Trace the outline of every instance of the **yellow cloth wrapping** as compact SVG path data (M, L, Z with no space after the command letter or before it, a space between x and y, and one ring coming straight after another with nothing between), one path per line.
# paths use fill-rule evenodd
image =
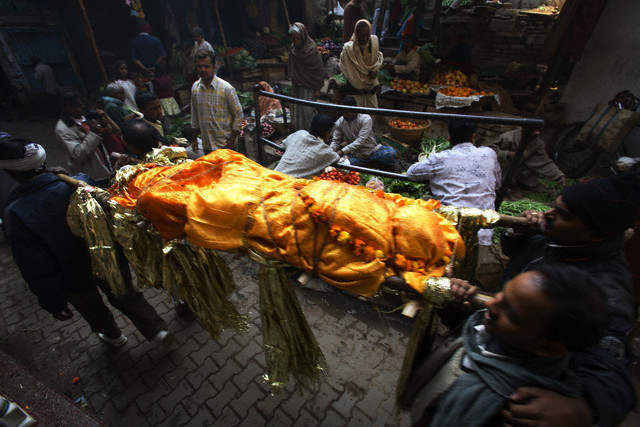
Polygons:
M132 178L126 190L111 199L126 207L135 208L150 220L165 240L186 236L194 245L221 250L252 248L265 256L299 266L318 275L331 284L354 293L366 296L374 295L386 277L400 273L415 290L423 292L428 278L441 276L454 251L462 258L465 246L454 227L442 216L432 211L437 203L372 192L365 188L330 181L294 179L284 174L265 168L237 153L229 150L217 150L193 162L175 166L153 168Z

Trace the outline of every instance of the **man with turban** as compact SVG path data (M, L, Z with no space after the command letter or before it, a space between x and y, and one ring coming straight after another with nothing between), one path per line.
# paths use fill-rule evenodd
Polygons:
M172 342L166 323L145 299L142 293L133 288L129 269L121 249L116 252L129 293L118 297L114 296L108 284L93 274L89 252L83 240L71 232L66 220L67 210L71 195L76 190L45 169L46 151L38 144L4 135L0 140L0 167L21 185L8 196L5 217L6 236L11 245L14 259L30 289L37 297L40 306L59 320L71 320L73 313L67 304L72 304L101 340L119 348L128 340L116 323L113 316L103 301L98 289L102 290L112 305L122 311L136 326L146 338L168 346ZM94 183L88 175L80 174L75 177L89 183Z
M526 211L522 215L527 218L531 233L516 234L507 232L502 239L503 252L510 258L501 286L521 272L531 270L541 263L556 262L571 264L587 272L607 294L610 319L607 335L598 345L583 351L572 351L571 368L580 378L584 391L581 399L571 399L538 388L528 387L520 389L512 396L506 415L507 424L518 425L525 421L548 421L552 425L573 425L569 421L581 420L586 425L598 424L607 426L619 424L636 402L634 388L628 373L629 345L626 334L636 321L636 302L633 291L630 271L623 252L624 232L633 225L638 215L640 204L640 176L636 173L627 173L584 182L566 188L556 200L552 209L543 213Z
M383 55L379 48L379 41L376 35L371 35L371 25L367 20L363 19L356 23L355 31L350 40L344 44L342 52L340 56L340 69L347 81L347 94L353 95L360 107L378 107L377 97L376 93L379 85L378 76L381 67L383 63Z

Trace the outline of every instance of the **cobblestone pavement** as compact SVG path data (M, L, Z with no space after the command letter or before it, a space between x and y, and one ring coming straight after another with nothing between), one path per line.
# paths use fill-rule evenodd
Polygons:
M232 270L238 289L231 299L240 312L249 316L251 323L250 332L239 334L226 330L217 342L213 341L197 321L185 321L176 314L163 291L148 289L144 294L167 323L177 343L169 352L145 340L127 319L114 310L117 321L129 339L124 347L116 350L101 342L77 313L72 321L60 322L39 307L12 260L8 244L0 236L0 349L14 357L38 378L73 400L83 396L87 403L86 411L107 425L148 426L271 425L322 426L409 426L408 414L395 412L394 393L411 326L410 321L397 314L383 314L369 304L335 290L315 278L310 289L297 288L296 292L303 310L327 360L328 374L324 382L297 392L291 379L280 395L271 396L262 376L265 372L257 282L257 265L247 257L224 256ZM49 165L60 164L61 152L53 142L53 120L34 123L0 123L0 129L42 143L49 152ZM637 425L640 416L637 407L623 425ZM76 375L81 379L77 385L71 382ZM638 378L636 364L634 378Z

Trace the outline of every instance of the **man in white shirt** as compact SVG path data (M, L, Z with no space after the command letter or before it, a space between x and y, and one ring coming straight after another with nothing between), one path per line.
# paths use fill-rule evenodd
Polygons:
M385 165L392 167L395 165L397 154L393 148L388 146L377 143L375 137L373 130L373 121L370 115L351 112L345 112L336 122L331 144L331 148L338 153L339 157L348 156L351 165L366 166L371 163L376 163ZM342 105L347 106L358 106L355 98L351 96L347 96L342 100Z
M416 181L430 181L432 193L435 199L439 199L443 205L451 205L457 207L470 207L482 209L494 209L496 190L500 187L501 179L501 172L496 153L488 147L475 147L474 143L476 124L472 122L461 122L451 121L449 125L450 140L452 148L429 156L426 160L412 165L407 171L407 178ZM492 230L480 230L479 235L480 245L491 245Z

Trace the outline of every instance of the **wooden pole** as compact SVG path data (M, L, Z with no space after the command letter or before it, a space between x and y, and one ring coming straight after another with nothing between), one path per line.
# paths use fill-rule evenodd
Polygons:
M83 0L78 0L78 4L80 9L82 13L85 30L87 36L91 42L95 55L105 83L106 85L108 82L108 78L97 47L95 40L94 35L86 10L84 6Z
M286 3L286 0L282 0L282 1L284 8L287 24L287 31L291 26L291 22L289 17L288 10Z
M218 6L218 1L214 0L213 3L216 16L221 35L225 52L228 52L228 48L225 35L220 16ZM227 65L229 72L230 80L234 82L234 79L229 58L228 55L225 55L225 61Z

